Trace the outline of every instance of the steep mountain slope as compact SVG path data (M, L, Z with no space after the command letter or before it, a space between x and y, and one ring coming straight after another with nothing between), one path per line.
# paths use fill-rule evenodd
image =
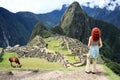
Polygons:
M1 7L0 8L0 32L1 30L0 34L1 38L0 39L0 47L4 47L4 48L8 46L13 46L17 44L23 45L27 44L28 41L32 32L33 28L36 24L37 23L40 21L42 21L47 28L50 28L57 24L60 20L60 18L64 12L66 8L65 4L62 9L63 10L58 11L60 10L56 10L49 13L43 14L36 14L29 12L23 12L13 13Z
M11 46L16 45L14 44L19 44L24 45L26 43L29 36L29 32L27 31L26 30L24 25L20 23L16 17L14 16L16 15L8 11L3 8L0 8L0 47L5 47L10 45Z
M49 13L44 14L40 14L38 15L40 19L40 21L42 21L46 27L50 29L51 28L58 24L59 23L62 16L66 9L66 5L63 5L61 10L55 10Z
M30 37L30 42L33 38L34 40L34 37L38 36L36 35L43 37L44 38L48 37L52 35L52 32L46 28L42 22L40 22L36 24L34 28Z
M57 32L58 29L65 33L65 35L73 38L77 38L78 39L84 43L87 43L88 39L89 35L90 37L90 32L92 28L96 26L100 28L102 32L102 36L103 44L104 45L102 50L101 51L102 54L106 57L110 59L119 63L120 63L120 58L119 60L120 54L119 54L120 52L118 48L120 47L120 30L112 24L102 21L96 20L88 16L85 11L83 11L80 7L79 3L75 2L71 4L67 9L63 16L59 25L52 30ZM62 32L61 34L63 34ZM117 55L114 55L115 54Z
M90 25L88 21L89 17L87 16L86 12L82 10L79 4L79 3L76 2L74 3L68 7L63 16L59 25L58 25L61 29L62 27L63 33L66 33L64 34L70 37L75 38L76 38L85 43L86 41L87 43L87 38L85 37L89 37L88 36L90 29L88 26ZM86 31L88 32L85 32Z
M19 22L24 25L25 29L29 32L29 36L30 35L33 29L34 25L36 25L37 21L38 23L40 19L39 18L36 14L29 12L19 12L15 14L16 17Z
M120 28L120 21L119 23L120 19L120 6L117 6L114 11L107 10L106 8L101 9L96 7L95 8L91 8L83 6L82 8L86 11L88 15L95 18L96 19L106 21L112 23L119 28Z
M26 26L27 29L31 32L32 32L32 30L36 23L40 21L44 23L43 24L48 28L51 28L57 24L59 24L57 23L61 20L60 19L64 12L66 8L66 7L64 4L61 10L55 10L51 12L43 14L36 14L29 12L19 12L15 14L19 21Z

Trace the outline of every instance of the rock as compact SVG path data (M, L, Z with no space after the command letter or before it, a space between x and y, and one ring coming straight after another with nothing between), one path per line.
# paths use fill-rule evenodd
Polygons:
M46 44L42 37L41 36L37 36L31 40L27 45L28 46L34 46L45 47L46 45Z

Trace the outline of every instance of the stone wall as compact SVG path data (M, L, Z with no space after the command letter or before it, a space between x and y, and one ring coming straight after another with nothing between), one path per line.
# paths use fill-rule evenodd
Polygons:
M57 62L65 66L66 67L68 67L69 63L70 64L68 60L66 59L64 55L63 55L58 52L51 51L44 47L40 47L36 46L33 47L27 46L18 47L20 46L16 47L11 47L4 50L7 52L13 52L17 53L19 58L32 57L41 58L45 59L50 62Z

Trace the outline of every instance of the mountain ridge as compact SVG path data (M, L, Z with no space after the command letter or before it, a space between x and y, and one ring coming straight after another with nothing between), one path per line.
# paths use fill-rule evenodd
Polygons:
M120 52L118 48L119 46L120 48L120 44L119 40L120 42L119 36L120 38L120 30L112 24L110 23L104 22L106 21L96 20L83 13L81 13L81 9L77 10L79 11L74 11L74 6L73 8L69 7L68 8L62 18L65 18L61 20L64 20L62 21L61 21L57 27L57 28L55 27L53 31L56 31L56 33L58 29L64 32L65 32L65 36L67 36L78 39L79 40L86 44L87 44L88 40L88 38L90 35L90 33L93 27L99 27L101 29L102 35L103 45L104 45L102 50L101 51L102 54L106 57L116 62L120 63L119 61L120 61L118 57ZM73 5L76 4L76 2L70 5L71 6ZM66 25L67 23L67 26L64 26L64 24ZM71 22L69 24L68 20L69 21ZM73 13L70 12L73 11ZM70 18L72 20L69 20ZM116 53L116 55L113 54ZM70 8L71 10L68 9Z
M120 15L119 17L120 13L120 6L117 6L114 11L107 10L106 7L102 9L97 7L93 8L89 8L89 7L82 6L82 8L86 11L88 15L96 19L106 21L113 24L119 28L120 30L120 25L119 20L120 22Z
M40 21L40 22L42 21L45 25L46 26L48 27L46 28L51 28L52 26L57 24L57 22L61 19L58 19L62 16L63 11L64 13L65 6L63 6L61 14L58 10L57 10L47 14L48 13L44 14L36 14L29 12L23 12L13 13L4 8L0 7L0 32L1 30L0 35L1 36L0 43L0 47L6 48L7 47L8 47L7 43L8 41L9 45L9 46L13 46L19 44L22 46L22 45L26 45L29 39L33 29L36 24ZM4 39L4 38L3 31L6 36L6 39ZM14 35L16 37L11 37ZM60 13L58 14L57 14L55 13ZM53 17L54 16L56 17ZM7 38L7 41L6 40Z

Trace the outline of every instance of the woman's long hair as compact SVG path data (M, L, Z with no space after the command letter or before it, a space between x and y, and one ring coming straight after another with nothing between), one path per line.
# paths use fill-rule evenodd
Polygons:
M100 29L98 27L94 27L92 30L91 34L92 36L93 41L98 41L100 39L101 33Z

